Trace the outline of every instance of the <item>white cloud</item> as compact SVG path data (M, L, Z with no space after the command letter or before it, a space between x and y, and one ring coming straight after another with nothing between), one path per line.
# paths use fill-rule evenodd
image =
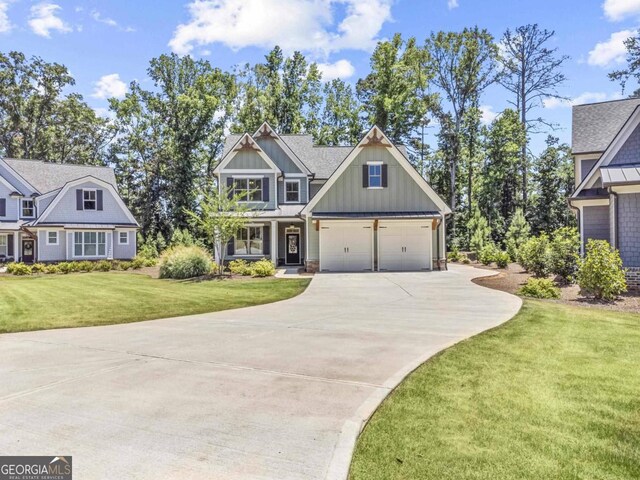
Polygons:
M448 0L447 3L448 9L451 10L457 8L459 5L458 0Z
M498 112L494 112L492 105L482 105L479 107L481 114L481 122L486 125L487 125L494 121L498 117Z
M589 53L587 62L590 65L605 67L610 65L613 63L623 63L626 55L626 49L624 45L624 41L635 34L636 32L632 30L625 30L613 33L607 41L597 43L593 49Z
M120 98L124 97L127 91L127 85L120 79L119 74L115 73L102 76L95 84L95 88L92 96L96 98L112 98L110 97Z
M343 49L371 50L378 40L377 36L385 22L391 20L391 5L394 0L195 0L187 6L191 17L189 22L178 25L168 46L177 54L188 54L197 45L220 43L235 50L250 46L270 48L277 44L286 51L299 50L326 54ZM332 7L337 5L345 8L342 19L336 19Z
M7 11L9 7L9 1L0 1L0 33L6 33L10 32L13 27L12 23L10 21L8 16Z
M548 98L543 101L544 108L550 109L571 107L571 106L589 103L600 102L610 100L615 100L623 97L619 92L609 94L604 92L585 92L577 96L569 99Z
M322 74L322 78L324 81L328 81L339 78L344 79L351 77L355 73L355 69L351 63L351 62L345 59L341 59L333 63L319 63L318 68Z
M42 37L50 38L51 31L57 31L61 33L66 33L72 30L61 18L57 16L57 12L62 9L59 5L50 3L43 2L33 6L30 9L30 19L28 23L34 33Z
M602 6L605 14L608 19L614 21L618 21L630 16L640 14L640 0L606 0Z
M102 16L101 13L96 10L92 11L91 16L97 22L105 24L109 26L115 27L119 26L117 22L111 18Z

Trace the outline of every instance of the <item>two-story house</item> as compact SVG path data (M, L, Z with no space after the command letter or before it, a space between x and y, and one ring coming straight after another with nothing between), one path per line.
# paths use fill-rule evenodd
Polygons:
M130 259L136 255L136 235L139 225L118 194L114 170L106 167L57 164L33 160L6 159L0 159L0 261L47 262L79 260Z
M576 188L568 201L577 213L583 252L587 239L599 239L606 240L619 251L624 265L627 269L627 279L630 287L640 287L640 97L621 100L573 106L572 133L572 152L574 157Z
M227 187L236 193L244 193L244 199L257 211L249 223L227 246L227 259L252 259L268 257L277 265L304 265L308 271L385 271L428 270L444 268L446 264L445 225L450 209L409 162L404 147L395 146L378 127L373 127L356 146L327 147L314 145L310 135L278 135L266 122L254 134L230 135L226 140L222 158L214 170L220 189Z

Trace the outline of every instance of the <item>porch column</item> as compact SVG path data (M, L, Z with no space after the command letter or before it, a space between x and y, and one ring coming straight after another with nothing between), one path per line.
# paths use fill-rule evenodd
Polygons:
M16 231L13 236L13 240L14 246L13 244L14 261L17 262L19 261L21 254L20 249L19 251L20 240L19 242L20 232Z
M277 266L278 258L278 221L273 220L275 221L271 221L271 259L275 266Z

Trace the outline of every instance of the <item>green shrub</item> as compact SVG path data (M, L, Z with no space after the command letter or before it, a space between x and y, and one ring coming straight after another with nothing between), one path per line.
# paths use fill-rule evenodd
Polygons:
M511 260L509 253L505 251L498 251L496 254L495 258L495 262L497 266L497 267L502 269L507 268Z
M210 273L212 264L210 255L207 251L200 247L192 246L188 247L182 246L178 246L167 250L163 255L160 262L160 278L166 278L183 279L201 276Z
M510 224L505 236L505 242L508 254L514 261L518 261L518 255L522 247L530 237L530 227L521 209L517 209L511 220Z
M551 243L550 258L550 269L552 273L560 277L563 281L571 283L575 280L575 276L578 269L580 245L580 239L579 234L576 228L568 227L562 227L554 232Z
M93 271L96 267L96 263L91 261L85 260L84 261L74 262L74 266L73 264L72 269L74 271L89 272Z
M152 258L146 258L148 259L143 259L143 266L146 267L153 267L157 265L158 263L158 259Z
M468 257L466 253L461 253L460 256L460 262L467 265L471 263L469 258Z
M537 277L546 277L550 272L551 267L550 254L550 242L547 234L542 234L538 237L532 237L523 245L518 254L518 257L523 268Z
M106 260L102 260L95 263L94 270L99 271L105 272L110 271L112 268L112 264L110 261Z
M195 240L191 233L187 229L182 230L178 228L173 231L170 241L170 247L181 246L191 246L195 244Z
M133 268L133 262L129 261L122 261L120 262L119 263L119 269L123 271L125 271L129 270Z
M13 263L9 263L7 267L7 273L18 276L31 275L32 271L31 266L25 264L20 262L15 262Z
M275 275L276 271L274 264L270 260L266 259L262 259L252 263L251 266L251 275L254 277L266 277Z
M57 274L61 273L61 271L58 265L56 264L50 264L46 266L45 271L46 274Z
M491 229L486 219L482 215L479 209L476 207L472 216L467 223L467 227L470 234L470 250L478 256L484 246L491 241Z
M34 263L31 267L32 273L44 273L46 270L46 265L42 263Z
M81 272L82 265L81 262L77 261L71 261L73 262L69 262L69 272L78 273L76 272Z
M456 262L460 261L460 254L459 249L457 245L453 245L448 253L448 260L451 262Z
M560 290L551 279L543 278L529 278L526 283L519 289L517 293L523 296L542 299L555 299L560 298Z
M141 244L137 252L137 256L143 259L155 259L159 257L159 253L154 241L148 241L142 244Z
M597 299L613 300L620 294L627 290L625 272L622 266L622 261L618 251L612 248L608 242L604 240L594 240L590 239L587 243L586 248L586 256L580 263L577 275L578 284L584 294L593 296Z
M58 269L60 273L67 274L72 272L72 262L62 262L57 264Z
M143 258L139 256L136 256L131 262L131 267L134 269L139 269L145 266L146 259Z
M237 259L230 262L228 266L229 270L232 274L245 276L252 275L252 268L246 260L242 259Z
M493 242L487 242L482 248L478 254L478 259L481 263L485 265L489 265L497 260L497 256L500 252L496 246Z

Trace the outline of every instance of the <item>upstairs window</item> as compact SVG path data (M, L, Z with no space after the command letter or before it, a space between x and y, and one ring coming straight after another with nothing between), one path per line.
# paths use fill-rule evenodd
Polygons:
M96 190L90 189L83 189L83 210L97 210L97 194Z
M234 178L234 195L240 195L242 201L249 202L261 202L263 197L262 196L263 185L262 184L262 178Z
M369 178L368 184L369 188L382 188L382 164L368 164L368 180Z
M300 203L300 180L285 180L284 184L285 186L285 203Z
M35 216L35 212L34 201L31 199L22 199L21 206L21 217L24 218L32 218Z

